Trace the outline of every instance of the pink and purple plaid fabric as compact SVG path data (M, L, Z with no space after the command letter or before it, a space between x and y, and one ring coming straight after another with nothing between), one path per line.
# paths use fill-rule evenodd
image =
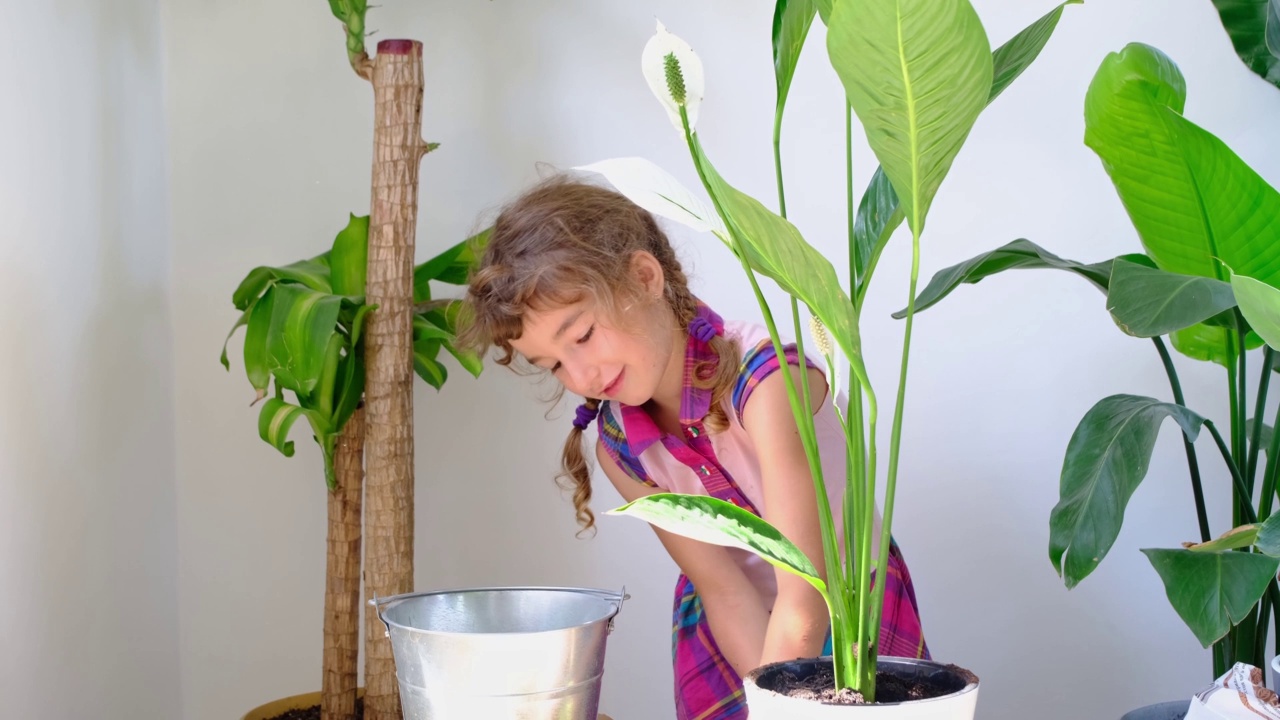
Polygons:
M660 487L648 475L639 458L644 451L658 441L682 464L703 471L699 474L707 494L761 514L718 461L702 424L710 405L710 391L693 387L692 380L697 366L716 358L707 344L691 337L686 348L684 393L682 399L681 422L686 431L683 437L663 433L642 408L604 403L597 424L602 444L615 462L632 478L651 487ZM677 720L739 720L748 717L741 679L716 646L699 597L688 577L682 574L675 587L672 648ZM909 571L896 543L891 542L884 608L879 637L881 655L929 658ZM744 359L732 402L740 418L752 389L781 366L770 342L765 341L752 348L744 348ZM718 329L724 328L722 318L705 305L699 304L698 315ZM789 364L798 364L796 348L788 345L783 351ZM824 653L829 653L831 640L829 635Z

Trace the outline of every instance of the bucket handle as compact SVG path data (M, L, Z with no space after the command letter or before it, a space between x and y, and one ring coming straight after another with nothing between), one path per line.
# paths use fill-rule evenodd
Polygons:
M613 630L616 616L621 610L625 601L631 597L626 591L625 584L619 593L589 588L511 587L483 588L474 588L474 590L571 590L585 594L594 595L615 604L614 614L610 617L607 630L610 634ZM380 599L375 593L367 603L375 609L378 619L384 626L384 636L390 637L390 626L383 614L383 606L394 601L411 597L434 594L434 592L414 592L381 597Z

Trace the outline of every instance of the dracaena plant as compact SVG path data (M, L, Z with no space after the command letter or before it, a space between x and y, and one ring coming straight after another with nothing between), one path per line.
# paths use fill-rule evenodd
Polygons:
M913 257L906 297L914 298L922 237L930 205L980 112L1032 62L1047 42L1067 2L1058 6L992 53L981 21L967 0L793 0L777 2L772 29L776 92L774 147L778 213L732 186L715 170L696 127L705 85L701 63L689 45L660 26L641 58L644 74L687 148L712 210L661 169L639 158L609 160L582 168L602 174L620 191L651 212L715 235L736 255L751 285L776 351L782 356L782 342L773 313L760 290L759 275L772 280L790 296L789 315L801 353L806 322L826 363L833 394L843 365L847 367L850 387L839 419L847 432L848 474L843 478L823 478L804 373L797 388L789 373L784 373L786 389L815 484L823 542L823 570L766 521L736 506L704 496L657 494L615 510L698 540L750 550L777 567L806 579L825 599L831 618L836 688L853 688L873 703L884 584L872 582L872 571L886 566L893 517L913 310L908 310L886 464L876 457L881 403L865 368L858 318L879 256L900 224L908 224ZM778 139L786 99L799 55L815 14L827 25L827 53L846 93L846 179L849 184L848 291L843 288L835 268L787 219ZM852 140L855 114L880 165L855 211L852 182ZM871 557L874 512L882 473L885 499L878 557ZM846 483L844 507L830 508L823 486L828 482ZM843 561L832 513L843 513L845 531Z
M365 303L369 216L351 216L347 227L338 233L329 252L281 267L257 267L250 271L233 294L233 304L241 314L231 333L246 325L243 355L246 375L255 391L254 404L265 399L258 417L259 436L288 457L295 454L289 431L304 417L321 452L328 493L328 515L321 712L325 720L346 720L355 717L361 571L364 421L361 403L365 388L364 320L376 307ZM447 379L447 368L437 359L442 348L453 354L461 366L475 376L481 372L481 357L454 347L456 322L461 305L459 300L432 300L430 283L464 284L470 267L489 236L487 230L414 268L413 360L418 375L438 390ZM231 369L224 341L221 363Z
M336 439L360 402L364 387L364 359L359 347L365 316L376 307L364 304L369 217L352 215L346 228L338 233L329 252L281 267L257 267L250 271L233 294L233 305L242 313L231 332L245 325L244 359L246 376L257 393L254 403L266 399L258 418L260 437L288 457L294 454L294 443L287 438L296 420L305 417L323 454L326 481L331 491L335 486L333 455ZM413 361L416 373L433 388L440 389L448 377L447 369L438 359L442 348L454 356L461 367L478 377L483 361L474 353L454 346L460 299L432 300L431 281L455 285L465 284L468 271L489 236L487 230L414 267ZM221 362L229 368L225 342Z
M1273 348L1277 347L1275 287L1280 287L1280 195L1223 142L1182 115L1187 89L1177 65L1158 49L1135 43L1105 57L1085 98L1085 143L1100 157L1145 251L1090 264L1058 257L1023 238L938 272L914 303L916 312L934 305L962 283L974 283L1010 268L1064 269L1088 281L1105 295L1107 309L1122 332L1152 341L1171 386L1170 400L1124 394L1104 398L1084 415L1068 444L1060 478L1060 499L1050 515L1050 561L1070 589L1097 567L1116 541L1130 497L1147 474L1157 434L1167 418L1181 431L1200 537L1180 548L1143 550L1162 579L1171 604L1205 648L1213 646L1215 678L1238 660L1262 667L1268 630L1280 607L1275 577L1280 561L1280 526L1273 528L1280 439L1264 421L1269 382L1280 366ZM1229 417L1223 426L1188 407L1165 335L1181 355L1223 366ZM1195 441L1205 429L1230 478L1221 489L1231 496L1233 529L1212 541ZM1248 396L1250 368L1257 368L1254 398ZM1258 358L1259 334L1271 343Z

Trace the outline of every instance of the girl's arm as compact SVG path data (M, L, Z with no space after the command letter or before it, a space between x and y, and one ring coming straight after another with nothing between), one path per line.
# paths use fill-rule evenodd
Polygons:
M743 424L756 449L760 463L764 500L764 517L808 556L821 576L825 576L820 522L812 476L787 395L784 376L776 371L760 382L752 392L742 412ZM830 624L829 612L821 595L806 581L786 571L777 570L778 595L768 624L760 664L820 655ZM812 408L816 411L823 403L827 390L826 377L818 370L810 367L808 379ZM800 368L788 365L798 392L800 387ZM845 478L825 478L829 481L843 482Z
M761 665L761 660L769 618L758 592L725 548L678 536L654 527L654 531L681 571L690 578L701 599L711 631L719 648L740 676ZM624 500L628 502L663 491L639 483L624 473L598 442L596 455L602 469Z

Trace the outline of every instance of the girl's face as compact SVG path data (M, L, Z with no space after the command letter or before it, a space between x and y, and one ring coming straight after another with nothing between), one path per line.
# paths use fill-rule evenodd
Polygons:
M659 267L655 291L644 278L639 278L652 301L628 303L619 308L619 318L610 318L590 299L564 306L526 312L521 337L511 341L512 348L532 364L550 372L571 392L580 396L614 401L639 407L655 397L669 378L675 340L674 318L667 304L660 299L662 280Z

